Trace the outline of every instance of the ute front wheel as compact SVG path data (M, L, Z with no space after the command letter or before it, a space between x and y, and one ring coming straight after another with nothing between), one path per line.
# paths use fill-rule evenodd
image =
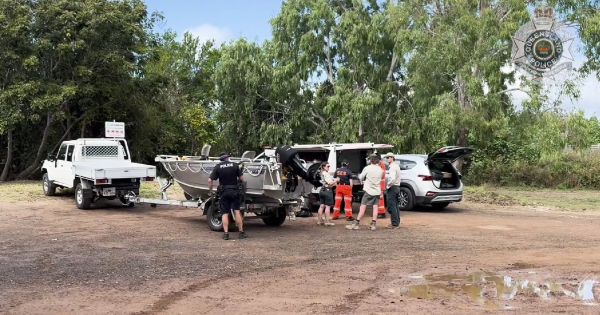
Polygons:
M44 173L43 176L43 189L44 195L49 196L54 196L56 192L56 185L50 181L47 173Z
M77 208L82 209L89 209L91 204L92 199L90 198L85 198L83 192L83 188L81 183L78 183L75 190L75 196L76 204Z

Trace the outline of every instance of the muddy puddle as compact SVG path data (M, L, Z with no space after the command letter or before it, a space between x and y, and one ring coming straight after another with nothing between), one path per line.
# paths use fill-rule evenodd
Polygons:
M522 279L518 279L508 276L483 271L464 275L437 275L409 276L414 279L424 279L426 283L402 287L400 291L402 295L420 299L452 298L461 295L466 295L472 302L491 310L513 309L509 304L519 296L536 297L542 300L548 300L562 296L572 300L576 303L582 303L588 305L598 305L594 295L594 290L598 281L589 279L577 282L565 283L539 282Z

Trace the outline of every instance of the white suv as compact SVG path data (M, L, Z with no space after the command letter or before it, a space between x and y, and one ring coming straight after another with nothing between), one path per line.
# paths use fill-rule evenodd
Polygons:
M416 205L430 205L434 208L439 209L443 209L453 202L461 202L463 194L463 185L461 180L462 174L454 167L452 163L460 158L473 153L474 149L454 146L447 146L427 155L411 154L403 154L395 155L395 162L400 166L401 172L401 182L400 193L398 204L400 210L410 210ZM389 167L385 159L382 154L383 161L386 165L386 182L389 175Z

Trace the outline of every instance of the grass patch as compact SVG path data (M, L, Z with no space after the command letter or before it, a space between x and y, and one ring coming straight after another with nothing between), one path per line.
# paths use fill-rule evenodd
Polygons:
M587 190L544 189L536 189L517 187L474 186L465 188L465 199L469 201L475 202L508 206L520 205L523 206L546 207L571 211L589 211L600 210L600 195L597 191Z
M43 193L42 181L16 181L14 182L10 182L0 183L0 200L3 202L23 202L40 201L41 198L47 198ZM160 185L156 182L143 182L140 191L140 196L144 198L160 198ZM184 199L183 191L176 183L168 189L170 199L171 198L178 199ZM74 194L72 189L57 189L56 194L58 196L73 196Z

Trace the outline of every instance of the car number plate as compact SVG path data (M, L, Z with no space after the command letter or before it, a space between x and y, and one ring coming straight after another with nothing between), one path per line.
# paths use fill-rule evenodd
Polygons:
M115 187L111 187L109 188L103 188L103 196L115 196L116 194L116 189Z

